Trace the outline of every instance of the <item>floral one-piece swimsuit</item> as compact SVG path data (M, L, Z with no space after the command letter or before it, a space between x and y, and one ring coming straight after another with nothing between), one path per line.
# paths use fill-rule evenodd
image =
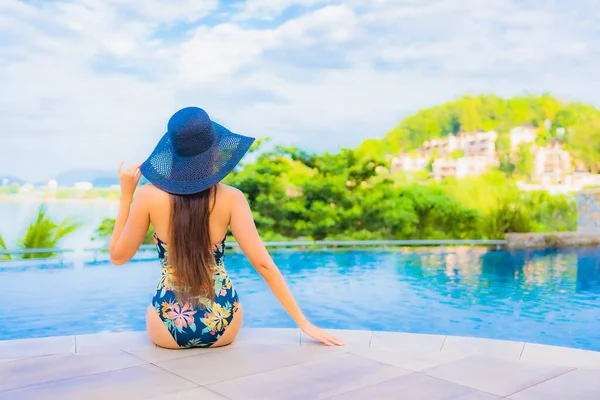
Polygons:
M227 273L224 265L225 239L219 244L213 245L213 252L216 263L214 269L214 289L215 297L213 301L207 299L194 306L187 302L180 302L173 291L170 276L172 272L167 260L168 246L155 235L159 259L162 267L161 277L155 294L152 300L152 304L161 319L179 346L183 348L198 347L208 347L215 343L222 335L231 322L239 304L239 298Z

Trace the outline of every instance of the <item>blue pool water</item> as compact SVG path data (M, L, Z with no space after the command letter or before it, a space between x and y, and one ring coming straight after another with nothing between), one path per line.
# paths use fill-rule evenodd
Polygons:
M300 306L314 323L327 328L362 329L473 336L560 345L600 351L600 248L584 248L566 251L518 252L451 251L446 252L368 251L327 252L290 251L275 253L273 257L285 276ZM7 339L145 329L144 315L160 273L158 261L143 261L117 267L104 263L82 266L18 268L0 267L0 339ZM243 304L246 327L294 327L293 323L276 300L266 285L241 254L228 254L226 262Z

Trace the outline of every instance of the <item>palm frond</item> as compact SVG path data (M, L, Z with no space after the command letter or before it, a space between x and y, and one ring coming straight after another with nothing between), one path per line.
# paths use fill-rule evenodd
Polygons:
M4 241L2 236L0 234L0 249L5 250L7 250L7 247ZM9 255L0 255L0 260L10 260L13 258Z
M102 239L107 242L110 238L114 230L116 220L111 218L104 218L99 226L95 229L94 235L91 239L92 241ZM143 241L143 244L154 244L154 229L152 225L150 225L148 230Z
M53 240L53 244L56 245L61 239L79 229L83 224L80 222L68 218L65 219L57 226Z
M24 237L19 242L19 246L24 249L55 248L60 240L80 227L82 224L69 219L64 219L59 225L47 215L47 208L43 203L38 210L35 220L29 226ZM30 253L22 255L22 258L48 258L57 254L55 253Z
M111 218L104 218L94 232L94 236L90 240L109 239L112 234L116 220Z

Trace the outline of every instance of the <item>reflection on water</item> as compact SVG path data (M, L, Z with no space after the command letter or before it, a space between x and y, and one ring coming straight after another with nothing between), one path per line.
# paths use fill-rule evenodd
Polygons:
M600 294L600 249L596 248L583 248L578 250L577 259L577 275L576 282L578 291L587 292L592 292L596 294Z

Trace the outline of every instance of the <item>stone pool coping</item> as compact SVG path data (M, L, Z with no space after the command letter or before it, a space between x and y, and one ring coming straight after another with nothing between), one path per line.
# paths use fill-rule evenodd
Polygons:
M51 398L204 399L369 398L397 398L400 390L407 399L427 392L428 399L534 399L559 398L596 399L600 390L600 352L520 342L465 337L355 330L328 330L342 339L347 346L331 348L317 344L297 329L243 328L234 344L220 349L167 350L158 348L149 342L145 332L108 333L0 341L0 398Z

